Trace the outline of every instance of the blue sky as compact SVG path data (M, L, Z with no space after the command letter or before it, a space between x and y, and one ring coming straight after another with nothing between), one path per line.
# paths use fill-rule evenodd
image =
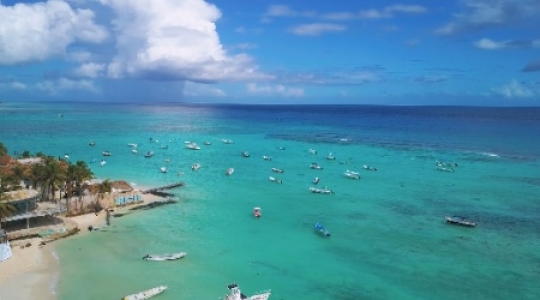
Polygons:
M0 0L0 101L140 101L303 104L330 103L421 105L540 106L540 0L346 1L302 0L291 1L239 0L65 0L31 1Z

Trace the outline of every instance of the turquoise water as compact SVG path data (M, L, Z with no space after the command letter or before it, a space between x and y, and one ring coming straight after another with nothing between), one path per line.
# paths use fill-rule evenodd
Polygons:
M169 104L137 105L44 103L37 106L6 104L0 109L0 140L11 152L27 150L61 156L67 153L71 160L102 160L101 151L108 150L113 154L104 167L90 163L97 178L123 179L141 186L154 186L185 180L188 186L172 190L181 202L113 219L109 229L58 242L61 272L56 290L59 299L117 299L123 295L163 284L170 287L159 299L217 299L225 295L227 283L237 282L246 294L272 288L272 299L540 299L540 233L539 229L540 162L540 110L472 108L300 107L202 106ZM178 261L157 263L142 261L145 253L165 253L175 251L189 252L187 257ZM443 216L467 215L480 224L475 228L464 228L444 224ZM336 193L331 195L313 194L308 190L314 177L321 177L320 186L327 186ZM453 173L436 171L434 160L456 161L460 164ZM330 238L319 237L312 228L315 222L322 222L333 234ZM362 180L349 180L342 174L347 169L361 172ZM199 152L186 149L183 141L196 141L202 148ZM251 211L256 206L262 207L262 219L254 219ZM127 143L138 143L139 155L133 155ZM377 173L362 170L364 163L378 167ZM197 172L189 170L194 161L203 165ZM269 182L269 175L283 180L283 185ZM309 164L318 162L324 170L311 170ZM223 175L228 167L236 168L232 176ZM272 166L285 170L283 174L271 173ZM144 159L143 153L153 150L157 155ZM336 157L334 162L323 157L331 151ZM220 138L234 139L234 144L222 144ZM240 151L250 151L251 157L243 158ZM163 174L158 170L165 165L170 172ZM307 152L311 148L318 150L317 156ZM272 161L262 160L263 155L272 156ZM90 141L96 141L96 147L87 146Z

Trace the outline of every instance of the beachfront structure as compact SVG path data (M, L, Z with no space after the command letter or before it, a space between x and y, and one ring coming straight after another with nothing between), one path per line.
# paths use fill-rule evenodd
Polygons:
M38 217L49 216L53 216L61 213L61 208L46 207L48 208L39 208L37 203L41 196L40 192L36 190L30 189L25 189L11 192L5 192L9 197L7 202L15 207L15 212L11 216L2 218L1 222L13 222L17 221L26 220L26 229L30 228L30 219Z

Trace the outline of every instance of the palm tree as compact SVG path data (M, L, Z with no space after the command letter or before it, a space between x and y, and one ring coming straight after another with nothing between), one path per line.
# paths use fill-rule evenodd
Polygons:
M31 185L33 189L36 189L39 182L40 182L43 165L39 164L31 164L27 173L27 176L30 181Z
M20 186L20 183L26 176L25 168L21 165L19 164L17 164L11 168L11 178L13 182L16 186Z
M66 176L66 204L68 208L68 214L69 212L69 207L68 203L71 199L75 191L77 192L79 201L81 203L84 187L83 185L85 181L93 178L93 174L87 164L83 161L77 161L76 164L69 163L68 166Z
M96 214L101 207L99 201L100 200L104 199L104 195L112 191L112 184L109 179L104 180L104 181L97 185L97 190L96 201L94 205L95 210Z
M53 157L48 157L45 162L45 164L41 170L40 179L43 183L43 190L47 189L48 193L47 196L52 195L52 199L54 200L55 193L58 187L60 187L66 180L66 171L61 162Z

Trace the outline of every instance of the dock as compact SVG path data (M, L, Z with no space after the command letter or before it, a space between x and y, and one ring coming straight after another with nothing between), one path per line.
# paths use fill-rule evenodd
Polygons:
M174 196L175 195L166 192L164 191L171 189L184 186L187 184L184 182L177 182L175 183L174 183L158 187L142 191L143 194L147 194L147 193L156 195L164 197Z

